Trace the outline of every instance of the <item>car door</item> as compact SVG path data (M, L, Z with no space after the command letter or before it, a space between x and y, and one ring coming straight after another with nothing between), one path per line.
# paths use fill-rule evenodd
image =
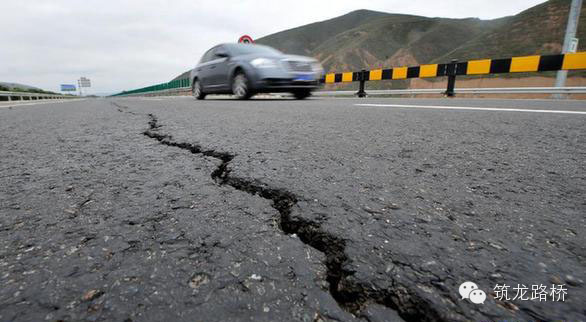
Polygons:
M197 76L204 90L209 89L213 83L211 77L211 73L212 69L210 69L210 64L213 59L213 55L215 47L206 52L203 56L200 62L195 69Z
M228 73L229 69L230 57L228 50L223 46L219 45L214 52L215 67L213 72L214 76L212 78L216 87L220 90L226 90L230 89L229 78Z
M228 72L229 68L228 64L229 60L228 52L225 47L220 45L215 48L213 60L209 63L213 64L210 67L210 76L213 88L219 91L223 91L229 88L228 83Z

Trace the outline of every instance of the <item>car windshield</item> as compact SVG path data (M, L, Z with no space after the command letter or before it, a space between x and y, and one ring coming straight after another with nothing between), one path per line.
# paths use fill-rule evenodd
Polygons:
M264 55L281 55L282 53L277 50L267 46L247 44L233 44L229 46L230 50L236 55L259 54Z

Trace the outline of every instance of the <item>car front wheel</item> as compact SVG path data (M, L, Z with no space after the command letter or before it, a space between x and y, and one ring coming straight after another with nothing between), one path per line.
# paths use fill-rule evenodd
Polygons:
M234 77L232 84L232 91L234 95L235 95L237 99L247 99L251 97L252 96L251 91L249 85L249 81L247 77L243 72L238 72Z
M202 100L205 98L206 94L204 93L202 89L201 83L200 81L196 79L193 84L192 88L192 92L195 99Z

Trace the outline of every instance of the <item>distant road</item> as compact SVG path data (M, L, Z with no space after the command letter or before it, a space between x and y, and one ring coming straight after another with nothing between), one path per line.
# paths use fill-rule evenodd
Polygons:
M0 262L3 286L0 290L0 320L135 320L220 321L240 319L271 320L467 321L472 320L584 320L585 273L586 106L583 101L535 100L397 99L258 99L243 101L221 98L196 101L189 97L92 99L0 109L0 150L3 156L0 171ZM517 284L531 285L562 285L568 290L563 301L495 300L494 286L507 283L512 298ZM482 306L460 299L458 285L471 280L489 295Z

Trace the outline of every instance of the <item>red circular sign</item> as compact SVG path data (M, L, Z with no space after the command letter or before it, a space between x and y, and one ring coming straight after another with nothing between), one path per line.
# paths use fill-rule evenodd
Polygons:
M244 35L240 37L238 42L241 43L254 43L253 39L249 36L248 35Z

